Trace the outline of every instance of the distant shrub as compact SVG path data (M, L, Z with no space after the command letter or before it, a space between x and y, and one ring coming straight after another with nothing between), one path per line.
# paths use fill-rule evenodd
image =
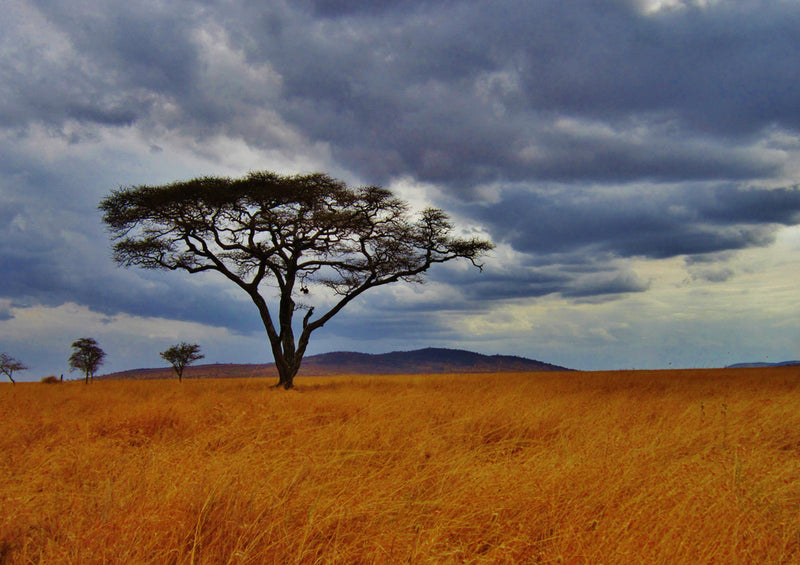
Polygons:
M61 384L61 380L57 377L52 375L42 378L40 382L44 384Z

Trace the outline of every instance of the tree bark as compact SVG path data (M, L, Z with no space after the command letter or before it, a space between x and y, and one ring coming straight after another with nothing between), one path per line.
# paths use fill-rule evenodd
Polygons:
M295 376L289 375L279 375L279 381L277 385L274 386L277 388L282 388L288 390L294 388L293 380Z
M274 386L277 388L290 389L294 388L294 379L299 371L300 361L298 358L288 359L284 355L281 364L276 363L276 367L278 368L279 377L279 381L277 385Z

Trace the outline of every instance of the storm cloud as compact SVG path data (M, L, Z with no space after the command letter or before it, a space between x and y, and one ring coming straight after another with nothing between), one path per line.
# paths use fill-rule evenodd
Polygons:
M387 338L404 342L415 311L444 345L469 338L446 330L451 317L551 297L586 306L657 293L651 272L658 261L679 260L689 280L724 287L743 272L732 265L739 254L770 249L800 223L800 139L800 81L795 68L800 56L800 6L797 2L638 0L555 2L396 0L392 1L136 2L90 0L76 5L53 0L9 0L0 9L0 269L0 321L12 319L14 309L77 303L104 315L153 316L226 328L253 335L260 331L252 308L214 279L118 270L112 263L96 202L118 186L165 182L205 174L241 175L252 169L273 169L283 173L323 170L354 184L423 187L421 201L452 211L457 224L491 237L499 246L481 274L451 267L432 271L428 298L401 305L390 292L365 300L358 314ZM350 332L359 322L346 317L337 328ZM775 261L791 265L794 254Z
M288 140L275 139L262 119L283 124L309 141L329 143L335 159L375 183L406 174L464 191L481 182L554 179L565 181L756 179L780 171L780 154L751 151L754 142L778 130L797 131L800 115L795 103L800 89L792 71L800 46L793 38L800 21L800 10L795 3L725 2L649 13L637 2L583 0L566 6L557 2L394 2L380 3L272 2L255 5L204 4L86 3L79 9L57 2L15 3L4 30L12 64L6 67L3 122L19 126L39 121L56 126L67 121L115 125L138 123L157 128L178 128L202 137L221 130L267 148Z
M615 188L610 190L574 187L541 192L526 190L514 191L498 203L481 207L476 213L499 234L502 240L510 242L517 250L539 257L570 253L607 253L624 257L664 258L685 255L695 255L767 245L771 242L774 233L780 226L795 225L800 219L800 188L790 188L767 190L695 186L663 186Z

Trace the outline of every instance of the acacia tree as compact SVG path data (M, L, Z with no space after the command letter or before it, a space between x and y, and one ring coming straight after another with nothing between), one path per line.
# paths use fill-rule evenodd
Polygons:
M433 264L464 258L480 269L479 257L494 247L491 242L477 238L455 238L447 215L437 208L427 208L414 218L407 203L382 187L372 186L353 188L324 174L284 176L269 172L254 172L240 179L205 177L159 186L133 186L112 191L99 205L113 241L114 258L119 265L155 269L182 270L192 273L216 270L244 291L254 301L264 325L279 376L278 386L291 389L312 333L319 329L350 302L369 289L400 281L420 283L423 275ZM317 316L314 307L297 301L313 291L329 293ZM262 294L263 286L275 289L272 306ZM294 315L303 309L305 313L296 320Z
M182 382L182 377L185 367L204 357L200 352L200 346L196 344L189 344L185 342L181 342L160 353L161 357L172 365L178 376L180 382Z
M82 338L72 343L73 352L69 359L70 371L79 370L85 374L85 383L88 384L90 377L93 381L94 374L102 364L106 354L98 345L95 339L91 338Z
M0 374L6 375L14 386L16 382L13 377L13 373L16 371L27 370L28 367L5 353L1 353L0 356Z

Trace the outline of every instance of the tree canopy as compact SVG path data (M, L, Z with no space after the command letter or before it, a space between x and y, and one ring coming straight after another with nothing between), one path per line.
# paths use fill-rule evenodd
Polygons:
M1 353L0 356L0 374L6 375L13 385L17 384L12 374L16 371L28 370L28 367L5 353Z
M200 346L196 344L189 344L185 342L181 342L180 344L174 345L159 354L161 357L172 365L180 381L182 381L182 377L185 367L200 359L204 358L204 355L200 353Z
M431 265L464 258L480 269L479 259L494 246L487 239L455 237L448 216L440 209L428 208L413 216L407 203L382 187L372 186L353 188L324 174L283 176L270 172L254 172L237 179L209 176L158 186L143 185L117 189L99 203L111 235L115 260L121 265L155 269L182 270L192 273L216 270L247 293L258 308L279 374L279 385L290 389L313 331L318 330L352 300L372 288L400 281L419 283ZM297 300L317 290L326 290L334 296L319 314ZM277 306L274 313L262 293L262 284L268 282L276 288ZM297 329L292 325L296 311L305 310Z
M95 373L102 364L106 354L98 345L97 341L93 338L84 337L72 343L73 352L69 358L70 371L78 370L85 374L85 382L88 384L90 378L93 379Z

